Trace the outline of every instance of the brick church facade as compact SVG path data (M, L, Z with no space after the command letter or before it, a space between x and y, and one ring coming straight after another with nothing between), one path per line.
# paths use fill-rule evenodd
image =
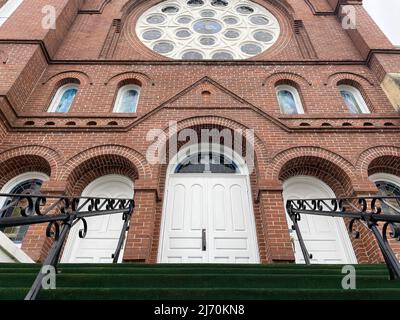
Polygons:
M97 180L108 176L121 177L132 183L131 194L137 203L123 252L123 261L153 263L163 261L161 248L170 230L163 225L168 219L170 201L175 201L172 187L166 192L170 180L177 171L171 172L169 162L175 154L167 154L167 163L151 163L146 154L154 141L147 134L153 130L168 131L171 123L175 123L177 135L187 128L199 133L203 129L225 130L229 132L253 130L254 170L248 170L248 201L250 228L254 229L255 261L263 263L295 262L296 256L285 212L285 194L294 185L322 184L334 197L373 195L380 191L376 181L390 180L390 186L400 188L400 141L399 94L400 50L394 47L363 8L362 1L314 0L266 0L242 1L267 12L275 18L280 30L275 42L265 50L245 59L196 59L172 58L150 49L136 32L136 25L149 10L163 3L158 0L22 0L0 26L0 191L5 194L26 181L39 180L42 194L79 196ZM346 232L337 237L347 237L352 257L344 262L375 263L383 261L374 239L364 226L357 224L362 237L353 240ZM19 248L35 261L43 261L50 244L45 233L46 225L34 225L27 229L20 240ZM295 90L302 112L285 113L277 94L279 87ZM116 112L120 91L125 87L136 88L137 106L133 112ZM67 111L57 112L54 102L63 87L72 89L73 97ZM362 102L359 112L351 112L340 88L353 88ZM343 28L341 8L350 4L356 18L356 28ZM55 28L43 28L45 14L51 14L54 7ZM400 254L398 241L392 247ZM0 0L3 9L10 3ZM185 1L165 1L181 4ZM317 254L318 246L311 249Z

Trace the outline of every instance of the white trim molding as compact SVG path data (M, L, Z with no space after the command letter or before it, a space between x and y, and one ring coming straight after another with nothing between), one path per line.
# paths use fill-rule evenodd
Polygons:
M279 98L279 92L282 91L287 91L291 93L294 99L295 104L296 108L297 114L304 114L304 110L300 96L299 92L298 91L295 87L288 85L279 85L274 89L276 89L276 93L278 102L282 113L287 114L283 108L283 107Z
M379 181L385 181L393 184L399 187L400 189L400 177L397 176L392 174L382 173L377 173L370 176L369 179L375 183Z
M355 99L360 109L361 113L367 114L371 112L370 111L360 91L356 88L352 86L348 85L339 85L338 88L340 92L342 91L346 91L351 93ZM346 102L344 101L346 105L347 109L348 108Z
M23 1L24 0L8 0L0 9L0 26L4 24L6 21L15 11L20 5Z

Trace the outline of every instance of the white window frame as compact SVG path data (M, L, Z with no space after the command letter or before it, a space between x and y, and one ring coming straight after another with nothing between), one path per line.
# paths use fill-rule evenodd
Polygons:
M123 85L118 91L117 97L114 105L113 112L114 113L136 113L137 111L138 106L140 97L141 89L141 87L137 85ZM137 101L135 108L135 110L131 112L122 112L118 110L120 110L123 96L128 90L135 90L138 92Z
M74 83L69 83L60 87L57 91L53 98L49 108L48 107L48 112L57 112L56 110L59 104L64 93L68 90L74 88L78 90L79 90L79 85ZM74 100L76 97L75 95L75 97Z
M275 87L276 91L276 94L279 106L280 106L280 109L283 114L287 114L283 109L278 95L280 91L288 91L293 95L295 102L298 115L299 114L304 114L304 110L300 96L299 92L298 91L295 87L288 85L279 85Z
M338 85L339 93L341 92L339 91L348 91L351 93L352 93L361 109L361 114L367 114L371 113L360 91L356 88L350 85ZM348 109L345 100L344 103L347 109ZM343 100L344 100L343 96L342 99ZM349 110L348 110L349 112L351 111Z
M397 176L392 174L384 173L375 173L369 177L370 180L375 183L379 181L384 181L390 183L399 187L400 189L400 177Z
M10 17L23 1L24 0L8 0L0 9L0 26L5 23L8 18Z

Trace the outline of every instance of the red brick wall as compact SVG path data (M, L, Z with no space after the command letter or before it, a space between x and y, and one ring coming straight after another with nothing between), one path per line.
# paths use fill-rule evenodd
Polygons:
M146 140L147 131L156 128L165 129L170 121L177 121L179 129L209 127L236 129L254 128L256 139L256 170L251 177L253 203L261 260L266 263L294 261L282 199L282 182L292 176L306 174L320 178L334 190L337 196L372 194L375 188L367 176L378 167L381 172L393 172L393 162L400 163L400 118L379 86L386 72L400 72L400 52L389 47L387 40L358 3L354 1L360 28L351 32L343 30L335 11L337 0L313 0L257 1L273 12L281 23L282 33L278 43L264 53L249 60L220 63L207 61L189 63L167 59L153 53L136 40L131 31L139 14L158 1L115 1L38 0L24 2L15 13L0 29L0 169L0 186L19 173L35 170L47 173L51 178L43 187L45 191L78 195L93 179L108 173L124 174L135 181L136 210L129 233L124 258L131 261L155 262L158 249L166 166L150 165L145 157L150 142ZM118 88L127 81L141 84L140 104L135 115L113 114L112 110ZM298 88L306 111L304 115L282 115L276 99L275 86L280 83L292 83ZM46 113L55 91L68 78L79 84L79 91L69 113L56 115ZM350 83L360 89L372 113L363 115L351 115L346 109L337 88L339 83ZM37 260L43 259L49 244L43 235L43 225L30 228L22 247ZM362 229L362 239L352 240L359 262L377 262L381 259L367 231ZM105 60L99 58L114 19L121 19L121 31L113 54ZM292 24L300 19L317 58L304 58ZM57 10L57 30L43 30L40 25L42 14L40 9L43 4L53 4ZM379 161L383 156L392 161Z

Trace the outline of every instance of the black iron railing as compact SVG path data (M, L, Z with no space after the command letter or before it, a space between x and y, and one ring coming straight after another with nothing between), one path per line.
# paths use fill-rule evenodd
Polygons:
M388 237L400 240L400 197L386 197L378 196L376 197L364 197L350 198L322 199L288 200L286 204L287 211L293 223L292 229L296 232L300 247L306 264L310 264L312 256L307 249L298 224L302 215L312 215L336 217L349 218L348 228L351 235L356 238L360 238L360 232L355 230L354 225L357 220L369 229L376 239L389 271L390 279L400 280L400 263L390 245Z
M4 228L24 226L36 224L47 223L46 236L53 239L52 244L42 266L52 266L56 268L58 263L61 251L70 229L80 221L82 222L83 228L79 230L79 237L84 238L87 233L87 218L91 217L115 214L121 214L124 221L117 247L112 257L114 263L118 262L121 250L128 230L131 217L135 204L133 199L117 199L90 197L81 197L49 196L38 194L0 194L0 199L5 199L3 207L0 210L0 230ZM38 295L42 287L42 281L47 274L40 271L38 274L30 290L24 300L34 300Z

